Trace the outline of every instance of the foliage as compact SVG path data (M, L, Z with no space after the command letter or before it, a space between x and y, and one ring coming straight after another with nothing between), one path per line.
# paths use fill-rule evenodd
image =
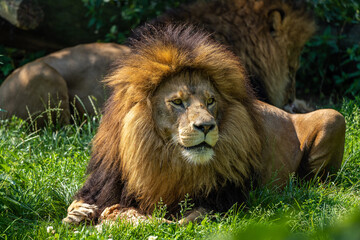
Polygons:
M146 223L135 226L121 221L112 227L104 225L101 232L92 226L83 225L71 227L62 224L61 220L66 214L66 209L77 189L83 184L86 167L90 153L90 143L100 120L100 116L92 118L88 117L82 120L74 120L74 124L63 127L57 127L50 124L45 128L32 131L33 127L22 120L16 118L0 121L0 239L127 239L147 239L150 235L160 239L299 239L356 239L359 233L360 181L359 167L360 163L360 97L353 100L345 100L340 110L344 115L347 122L345 155L341 170L333 181L325 182L300 182L293 177L282 191L269 186L257 189L252 191L245 205L235 206L228 212L223 214L213 213L199 223L192 223L186 226L175 224L161 223L155 218ZM160 203L154 217L163 217L167 207ZM184 212L192 207L191 199L187 199L180 204ZM347 221L346 215L356 212L355 216Z
M45 55L45 51L29 52L23 50L12 48L10 48L0 45L0 85L5 79L14 69L19 67L27 63Z
M320 95L320 97L334 97L334 100L342 99L342 96L346 95L350 97L357 96L360 92L360 50L359 39L360 35L357 33L360 28L360 3L356 0L314 0L309 2L316 15L320 20L319 25L323 30L313 37L306 46L302 56L302 67L299 72L297 80L298 88L301 94L306 96L311 95Z
M0 84L1 84L3 80L14 68L11 58L8 56L3 55L5 54L4 48L1 45L0 47L0 54L1 52L0 59Z
M106 30L106 34L103 40L110 42L110 41L122 43L129 35L131 30L148 20L152 19L164 12L168 8L172 8L177 6L181 3L186 2L190 0L178 0L174 1L164 0L128 0L124 1L116 0L82 0L88 11L87 16L89 18L89 22L88 26L95 29L96 33L101 30L110 23L110 28ZM111 16L106 15L106 9L110 7L118 9L118 14Z

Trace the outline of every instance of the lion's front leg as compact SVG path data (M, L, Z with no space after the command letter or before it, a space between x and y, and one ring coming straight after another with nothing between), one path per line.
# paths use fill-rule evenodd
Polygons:
M75 224L79 224L80 222L87 221L92 222L95 218L98 209L96 205L88 204L82 201L75 200L72 203L68 208L67 213L68 211L67 217L62 220L64 223Z

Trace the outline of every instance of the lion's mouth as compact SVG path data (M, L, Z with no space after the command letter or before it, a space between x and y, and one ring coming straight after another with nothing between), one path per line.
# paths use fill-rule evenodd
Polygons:
M213 158L215 154L213 148L209 144L204 141L205 142L200 143L200 144L189 147L182 146L182 154L187 161L192 163L195 164L204 164L208 162Z
M209 143L203 142L199 144L194 146L188 147L182 146L183 149L188 150L200 150L209 148L211 149L212 147L208 144Z

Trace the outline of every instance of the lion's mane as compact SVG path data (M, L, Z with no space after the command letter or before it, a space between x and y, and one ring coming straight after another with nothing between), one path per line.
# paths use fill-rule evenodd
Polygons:
M261 151L260 129L256 112L253 108L254 97L245 77L244 70L235 56L224 47L210 39L209 35L192 27L170 26L159 28L148 25L139 30L131 42L132 54L121 60L118 67L105 81L114 90L107 103L103 118L93 143L92 157L88 167L89 176L83 188L78 192L77 197L90 204L96 204L101 210L110 205L119 203L124 207L138 207L141 211L148 212L161 200L167 205L170 212L174 210L187 193L196 203L210 207L215 210L226 210L243 197L241 193L246 187L250 177L260 170L259 155ZM221 110L222 116L219 125L220 140L214 148L215 157L209 164L190 164L175 154L172 148L157 132L157 125L154 121L151 100L154 91L168 78L184 70L195 70L207 75L220 93L225 103ZM233 192L234 188L241 190Z

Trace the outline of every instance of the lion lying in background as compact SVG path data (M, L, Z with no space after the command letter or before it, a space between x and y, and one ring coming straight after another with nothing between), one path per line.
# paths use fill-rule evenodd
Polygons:
M178 216L179 204L187 193L196 207L180 223L185 223L208 211L226 211L235 204L245 201L250 188L263 185L269 182L281 186L286 183L290 174L295 173L302 178L310 178L316 175L324 177L336 172L341 165L344 147L345 125L344 116L332 109L320 110L305 114L291 114L255 99L253 92L247 80L243 66L235 56L223 46L215 42L206 34L191 27L175 26L170 25L162 29L152 26L147 26L139 30L131 43L131 53L128 57L122 58L119 65L106 80L108 86L112 89L112 93L106 104L105 112L93 143L92 155L88 168L88 177L84 185L75 196L75 200L68 209L68 216L62 221L76 224L82 221L102 221L118 217L142 220L153 211L156 204L161 201L166 205L169 216Z
M105 100L105 89L100 82L106 74L110 67L117 57L125 55L129 52L129 48L117 44L107 43L93 43L80 45L59 51L38 59L15 70L4 82L0 88L0 109L6 110L0 112L0 119L15 115L24 119L28 119L30 114L34 120L48 108L58 108L62 109L60 113L60 121L65 124L70 122L71 104L77 95L80 100L75 101L76 110L81 114L85 113L94 114L94 107L102 107ZM37 122L40 126L44 124L44 118L39 118ZM92 103L89 99L88 96L92 96ZM55 119L56 111L52 114Z
M315 30L315 21L306 10L305 1L263 0L216 0L214 1L199 1L195 3L183 6L178 9L172 10L157 20L161 22L178 21L199 24L209 31L216 40L228 46L241 60L249 76L250 81L258 98L273 105L291 112L308 112L312 110L302 101L296 99L295 88L295 77L300 64L300 54L303 47Z

